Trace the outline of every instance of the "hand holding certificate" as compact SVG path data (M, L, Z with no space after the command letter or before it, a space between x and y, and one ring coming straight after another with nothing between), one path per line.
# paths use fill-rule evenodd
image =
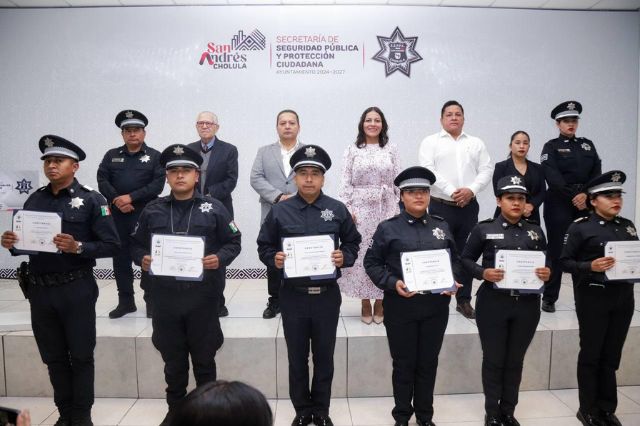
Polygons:
M606 257L613 257L615 260L614 266L605 272L607 279L612 280L640 280L640 241L611 241L606 244L604 252Z
M178 278L201 280L203 275L203 261L205 245L203 238L198 236L183 236L173 235L153 234L151 245L151 262L150 273L153 275L170 276Z
M443 248L436 250L430 250L410 252L405 252L401 254L401 262L403 274L403 280L407 288L411 291L429 291L433 293L439 293L445 291L451 291L456 289L451 266L451 262L449 252Z
M13 219L13 232L17 234L18 240L14 246L16 250L31 252L46 252L55 253L59 252L53 240L55 236L61 233L62 225L62 221L61 217L58 213L23 210L15 211Z
M545 254L541 251L513 250L497 250L495 260L495 268L504 271L504 278L500 281L495 283L498 288L503 289L507 289L537 291L542 291L544 283L536 274L536 269L545 267Z
M336 272L336 268L332 261L332 252L335 251L333 238L329 235L319 235L315 236L295 237L283 238L282 243L283 251L286 255L284 266L284 270L285 278L308 277L312 279L322 279L335 277Z

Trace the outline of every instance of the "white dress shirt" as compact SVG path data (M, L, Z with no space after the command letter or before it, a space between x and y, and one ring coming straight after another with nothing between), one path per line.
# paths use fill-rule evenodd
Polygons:
M296 140L296 144L290 149L286 149L282 143L278 141L279 142L285 175L287 177L290 173L292 168L290 164L290 160L293 154L300 146L300 142Z
M436 180L431 189L431 196L452 201L451 195L459 188L467 187L476 195L491 182L494 167L485 144L481 139L462 132L458 139L454 139L450 134L444 130L426 137L421 143L419 151L419 159L420 165L427 168L435 174Z

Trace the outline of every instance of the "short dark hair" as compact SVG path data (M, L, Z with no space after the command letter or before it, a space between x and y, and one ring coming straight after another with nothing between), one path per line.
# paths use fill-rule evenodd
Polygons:
M446 109L447 108L451 106L457 106L461 109L463 116L464 114L464 109L460 103L458 101L454 100L450 100L446 102L445 102L441 110L441 118L443 117Z
M256 389L244 383L237 381L226 382L221 380L202 385L190 392L177 407L172 417L171 426L209 426L214 425L237 426L273 426L273 415L270 407L264 395Z
M280 116L285 113L290 113L294 115L295 115L297 123L300 124L299 116L298 115L294 110L290 109L285 109L281 111L277 114L276 126L278 124Z
M389 139L387 133L388 129L388 125L385 117L382 111L377 106L373 106L368 108L362 113L358 126L358 133L357 138L355 143L358 148L363 148L366 144L366 136L364 130L364 122L367 114L372 111L377 113L380 115L382 123L382 127L381 131L379 135L379 139L378 143L380 147L384 147L388 142Z

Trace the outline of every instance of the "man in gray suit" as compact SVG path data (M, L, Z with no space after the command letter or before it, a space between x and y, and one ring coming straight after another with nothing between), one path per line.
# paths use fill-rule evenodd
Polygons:
M289 161L293 153L302 145L297 138L300 128L299 117L295 111L287 109L277 114L276 128L280 139L276 142L262 147L258 150L250 175L250 183L253 188L260 196L259 200L261 205L261 224L264 220L273 205L294 195L297 189L293 178L295 174L291 168ZM278 295L282 277L282 270L267 267L267 277L269 298L267 306L263 313L263 318L267 319L274 318L280 311Z

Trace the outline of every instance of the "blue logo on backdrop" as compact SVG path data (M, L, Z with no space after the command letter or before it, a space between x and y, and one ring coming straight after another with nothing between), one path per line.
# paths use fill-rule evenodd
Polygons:
M385 67L386 77L395 72L400 71L408 77L410 77L411 63L419 61L423 59L415 49L417 43L418 37L405 37L397 26L390 37L377 36L377 38L381 49L371 58L377 61L385 63Z
M29 192L33 189L31 183L31 181L27 181L24 177L21 181L17 181L17 186L14 188L19 191L19 194L29 194Z

